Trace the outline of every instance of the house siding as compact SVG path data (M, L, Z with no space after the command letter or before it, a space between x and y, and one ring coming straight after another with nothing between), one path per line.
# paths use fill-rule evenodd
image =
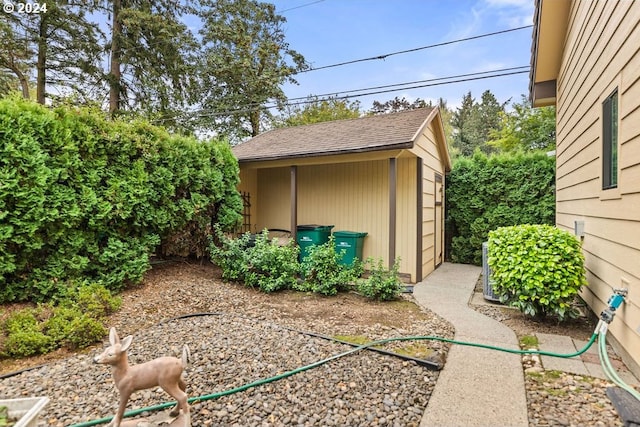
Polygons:
M571 6L569 23L557 86L557 226L573 232L575 220L585 221L583 244L589 285L581 294L596 313L602 312L614 288L629 288L627 301L610 327L611 335L620 344L624 359L636 373L640 373L640 231L640 46L640 2L616 1L574 1ZM602 103L617 87L618 93L618 185L616 189L602 190Z

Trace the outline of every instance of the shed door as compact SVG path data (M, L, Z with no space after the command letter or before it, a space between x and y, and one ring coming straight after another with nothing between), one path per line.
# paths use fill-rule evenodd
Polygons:
M435 175L435 204L434 208L435 216L435 231L434 254L434 258L435 268L442 264L443 260L444 240L444 207L443 203L444 189L443 176L436 172Z

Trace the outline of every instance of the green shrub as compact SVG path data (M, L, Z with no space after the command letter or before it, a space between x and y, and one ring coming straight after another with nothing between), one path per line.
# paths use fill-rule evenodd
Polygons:
M85 314L81 314L80 316L74 318L70 323L68 327L69 332L65 339L62 342L63 345L71 349L75 349L84 348L102 340L107 333L107 330L103 324L98 320Z
M139 282L150 267L149 256L155 252L203 255L212 223L219 223L223 229L232 229L240 218L241 200L236 188L239 179L238 165L228 144L214 141L202 142L192 138L170 134L165 130L142 121L107 120L101 111L65 106L53 109L17 98L0 99L0 243L0 302L28 300L38 302L62 299L67 291L64 286L73 281L86 279L103 284L110 290L120 290L130 283Z
M106 329L102 322L103 318L115 311L121 306L121 298L112 296L110 292L103 286L99 284L78 284L70 283L66 288L67 294L56 307L52 304L41 304L36 308L27 308L14 312L6 319L3 330L7 333L2 354L12 357L24 357L44 353L63 346L72 349L83 348L101 340L106 335Z
M5 321L4 329L8 335L24 331L39 331L39 321L36 315L36 309L27 308L13 312Z
M472 158L463 158L455 162L446 182L447 236L452 240L446 245L450 250L449 259L454 262L469 263L480 265L482 257L482 242L486 241L489 232L499 227L523 224L547 224L551 225L555 223L555 158L542 154L497 155L489 157L477 152Z
M579 241L570 233L548 225L520 225L500 228L489 233L488 251L489 255L488 263L492 270L493 288L502 301L521 310L525 314L538 317L553 316L561 321L578 314L572 305L581 287L586 284L584 268L584 259Z
M219 227L216 227L215 233L215 240L211 239L209 252L211 259L222 271L222 276L223 280L233 282L244 282L248 269L248 249L251 236L248 232L238 238L232 238L227 236L221 231Z
M102 285L97 283L91 283L93 284L83 285L78 288L70 298L72 305L78 309L81 313L85 313L93 318L98 319L109 315L117 311L121 306L123 299L117 296L113 296L111 292Z
M296 284L298 274L300 270L300 265L298 261L299 247L293 242L283 246L278 246L277 239L269 240L268 231L264 230L263 232L255 237L255 245L247 250L247 270L244 281L247 286L258 287L261 291L269 293L280 290L293 288Z
M62 346L64 342L72 333L71 324L76 318L83 316L82 312L75 308L61 307L56 307L52 312L49 318L42 322L42 329L43 333L51 338L56 347Z
M55 345L52 338L39 331L33 330L26 330L24 331L20 331L9 334L4 342L4 348L3 353L10 357L26 357L40 354L44 354L55 348Z
M369 298L382 301L392 300L398 297L404 289L404 285L399 276L399 267L400 259L397 257L391 269L387 269L384 265L383 260L379 258L377 261L372 258L367 258L366 263L369 267L369 276L365 279L359 281L357 288L359 293Z
M344 265L340 262L342 254L335 251L335 246L334 237L330 236L329 241L321 245L314 245L309 248L307 257L303 260L301 268L304 275L304 285L298 285L298 289L304 290L308 290L325 295L334 295L341 291L349 289L350 284L356 280L362 273L363 270L361 261L355 259L352 265Z
M6 337L3 344L3 349L2 353L12 357L25 357L40 354L44 354L56 347L54 340L43 332L41 327L41 323L38 317L43 313L41 309L26 308L12 313L6 320L4 326L6 333Z

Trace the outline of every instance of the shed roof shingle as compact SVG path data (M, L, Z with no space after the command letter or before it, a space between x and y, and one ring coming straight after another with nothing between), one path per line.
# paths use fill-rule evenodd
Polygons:
M343 120L324 122L308 125L276 129L261 134L233 148L233 152L239 161L255 161L317 156L323 155L352 153L412 147L418 132L422 128L433 109L428 107L403 112Z

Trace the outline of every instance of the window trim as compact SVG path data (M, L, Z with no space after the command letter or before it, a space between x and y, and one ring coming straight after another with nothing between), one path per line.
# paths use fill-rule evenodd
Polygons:
M602 101L602 178L601 182L603 191L617 189L619 184L619 118L619 91L617 87Z

